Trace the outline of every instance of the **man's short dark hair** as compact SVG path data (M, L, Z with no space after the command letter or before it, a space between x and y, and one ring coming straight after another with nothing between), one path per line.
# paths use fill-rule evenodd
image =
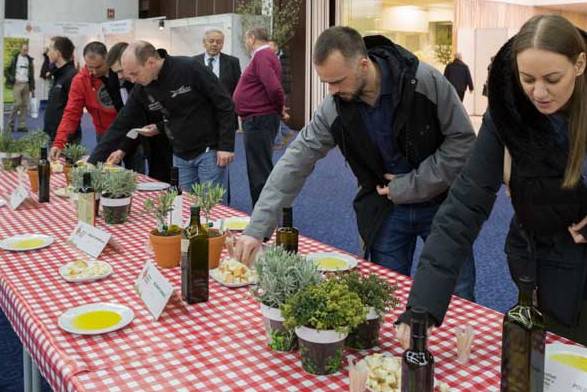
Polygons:
M117 43L111 47L107 54L106 59L106 63L109 68L113 66L116 63L120 61L122 54L127 47L128 47L128 43L126 42L119 42Z
M142 66L146 63L148 59L152 57L158 59L161 57L159 53L155 47L150 43L146 41L137 41L134 49L134 53L137 63Z
M368 56L366 47L362 37L357 31L349 27L343 26L334 26L321 33L314 46L313 63L320 66L334 51L339 51L346 60L355 59L359 57L366 57Z
M83 52L83 56L90 55L98 55L105 58L107 54L107 49L105 45L101 42L97 41L94 41L89 43L84 47Z
M75 47L71 40L69 38L62 36L56 36L51 38L53 44L53 48L60 53L64 60L68 61L72 60Z
M260 41L267 41L269 40L269 36L266 28L262 27L254 27L250 29L246 32L246 36L251 36Z

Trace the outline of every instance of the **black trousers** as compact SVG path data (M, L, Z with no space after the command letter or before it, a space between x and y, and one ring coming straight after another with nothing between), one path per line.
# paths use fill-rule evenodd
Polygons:
M279 128L280 118L279 114L267 114L269 115L254 116L248 117L242 121L242 125L244 133L244 143L250 192L253 208L257 201L268 177L273 168L273 142Z

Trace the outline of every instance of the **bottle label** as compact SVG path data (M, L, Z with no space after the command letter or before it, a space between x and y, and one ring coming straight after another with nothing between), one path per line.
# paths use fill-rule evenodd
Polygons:
M95 225L95 193L78 193L78 220L86 223L91 225Z
M189 239L182 238L181 241L181 253L185 253L187 254L189 247L190 242Z
M173 205L173 209L170 213L170 220L172 225L182 226L182 220L183 200L183 196L179 195L175 197Z

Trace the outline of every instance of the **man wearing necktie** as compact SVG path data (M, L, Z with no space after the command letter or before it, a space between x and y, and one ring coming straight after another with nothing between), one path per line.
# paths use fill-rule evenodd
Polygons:
M204 52L194 58L204 65L218 77L222 85L231 97L240 78L241 72L240 63L237 57L222 53L224 42L224 34L221 30L215 29L205 31L203 42Z

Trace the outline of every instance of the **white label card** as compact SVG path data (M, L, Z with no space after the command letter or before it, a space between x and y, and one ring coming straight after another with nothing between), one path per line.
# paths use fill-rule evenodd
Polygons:
M173 293L173 287L169 281L165 278L151 261L147 261L139 275L139 276L135 283L135 288L139 296L144 303L147 309L156 321L159 318Z
M9 204L12 209L16 209L27 199L29 195L28 191L23 185L19 185L15 189L10 196Z
M80 221L70 236L69 241L82 251L88 254L94 258L98 258L98 257L106 246L110 240L112 235L89 224Z

